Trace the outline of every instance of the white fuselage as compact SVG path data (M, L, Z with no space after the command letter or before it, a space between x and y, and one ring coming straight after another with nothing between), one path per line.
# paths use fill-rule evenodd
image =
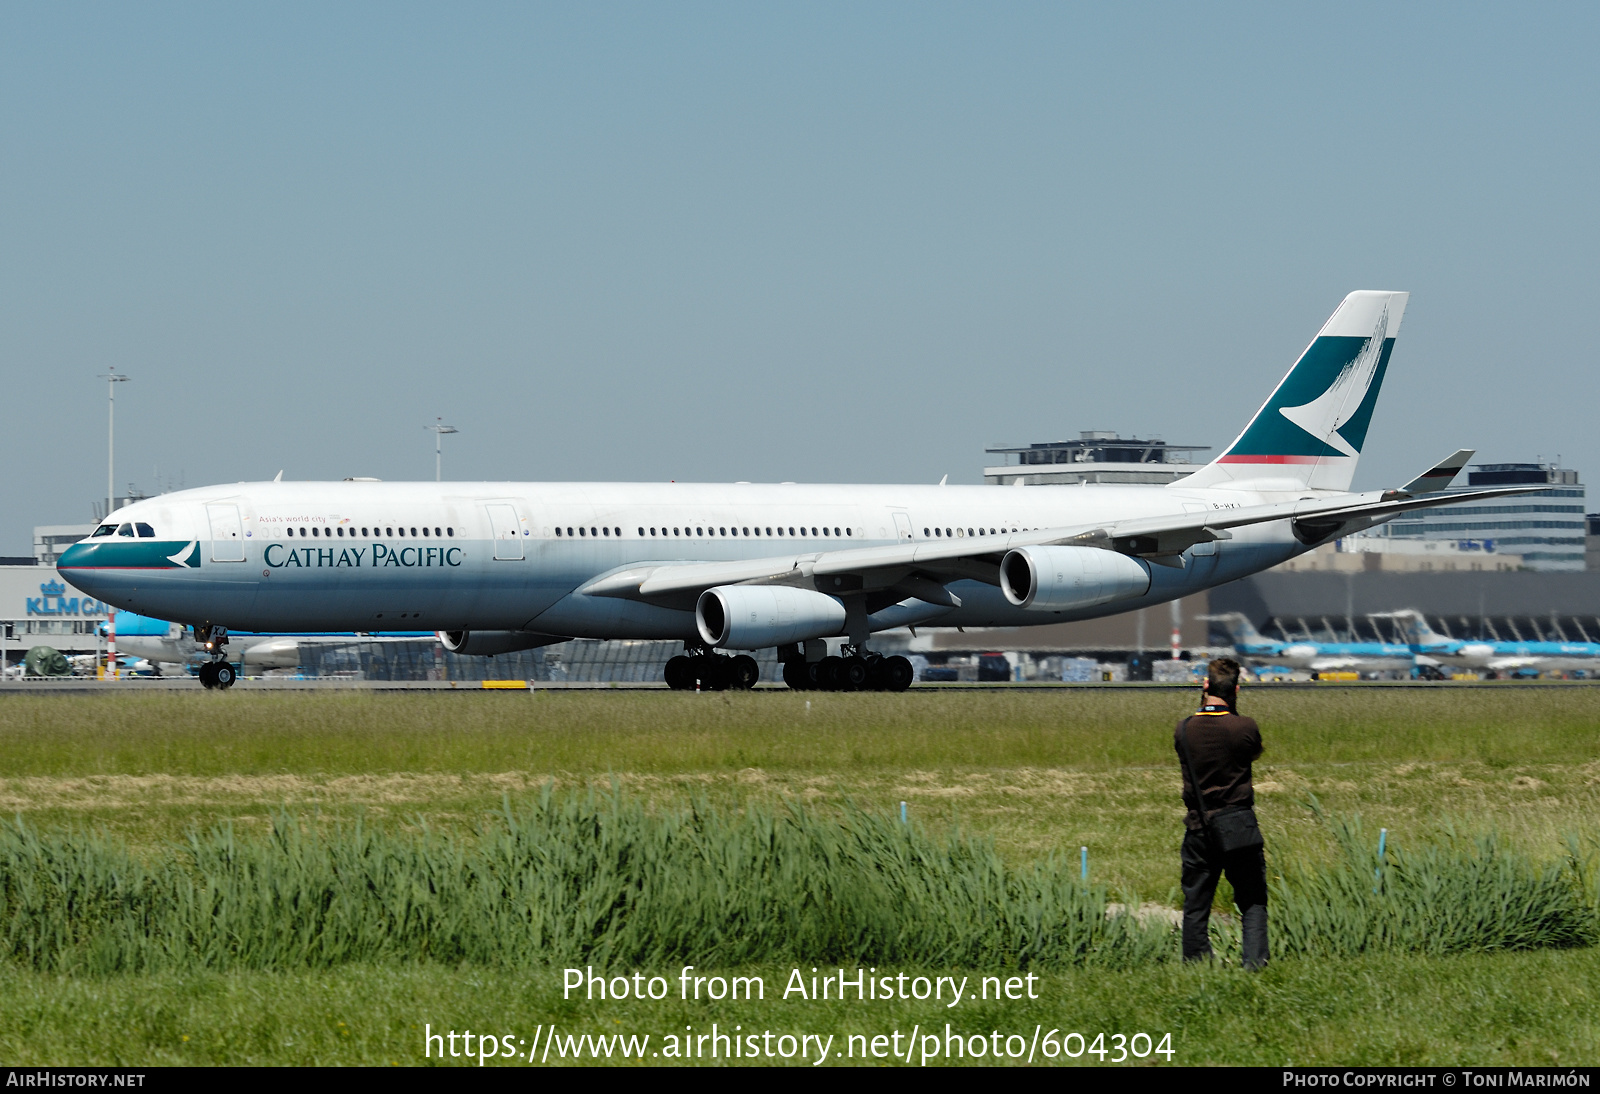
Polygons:
M73 585L120 608L162 619L256 631L507 630L574 637L696 640L693 603L651 603L581 592L593 580L635 565L792 557L800 561L820 553L910 542L986 539L1013 532L1218 510L1286 499L1284 495L1235 490L1148 486L1015 487L721 484L262 482L188 490L139 502L110 515L107 524L148 528L148 536L100 535L69 548L59 567ZM1171 565L1153 565L1147 594L1070 612L1015 607L991 583L959 579L948 586L961 602L928 621L944 626L1023 626L1112 614L1170 600L1270 567L1306 550L1283 520L1236 529L1231 539L1191 546Z

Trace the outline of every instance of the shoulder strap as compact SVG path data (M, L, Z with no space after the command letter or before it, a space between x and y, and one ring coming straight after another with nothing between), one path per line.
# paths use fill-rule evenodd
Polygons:
M1206 804L1204 798L1203 788L1192 766L1187 745L1187 726L1190 719L1186 717L1179 727L1178 732L1178 742L1180 750L1180 756L1195 792L1198 805L1197 811L1203 827L1208 827Z

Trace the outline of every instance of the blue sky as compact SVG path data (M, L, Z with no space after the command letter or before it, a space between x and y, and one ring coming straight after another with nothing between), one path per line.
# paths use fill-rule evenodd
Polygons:
M979 482L985 445L1058 439L1099 428L1212 446L1230 441L1347 290L1373 287L1414 293L1356 485L1391 485L1460 445L1494 461L1557 457L1600 479L1595 367L1600 9L1590 5L434 5L13 4L0 9L0 416L10 455L0 487L0 554L26 553L33 524L85 521L105 486L105 368L132 376L118 391L118 485L173 486L258 478L431 478L436 414L462 430L445 441L447 478Z

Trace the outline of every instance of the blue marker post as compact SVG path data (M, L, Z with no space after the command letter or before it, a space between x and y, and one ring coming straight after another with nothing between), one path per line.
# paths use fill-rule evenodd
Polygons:
M1086 883L1088 879L1088 851L1087 846L1080 847L1081 879Z
M907 801L900 801L900 817L902 824L908 823L907 814Z
M1386 846L1387 828L1381 828L1378 849L1378 864L1375 870L1375 879L1374 894L1378 892L1381 885L1381 874Z

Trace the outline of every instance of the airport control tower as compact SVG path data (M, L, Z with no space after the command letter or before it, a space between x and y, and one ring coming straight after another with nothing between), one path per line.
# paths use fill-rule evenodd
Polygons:
M1144 484L1165 484L1188 475L1201 466L1189 460L1188 453L1208 451L1209 446L1175 445L1156 439L1121 438L1115 431L1084 431L1077 440L1039 443L1018 447L989 447L985 453L1002 455L1004 463L984 467L985 482L994 485L1013 485L1020 477L1026 485L1062 485L1087 483Z

